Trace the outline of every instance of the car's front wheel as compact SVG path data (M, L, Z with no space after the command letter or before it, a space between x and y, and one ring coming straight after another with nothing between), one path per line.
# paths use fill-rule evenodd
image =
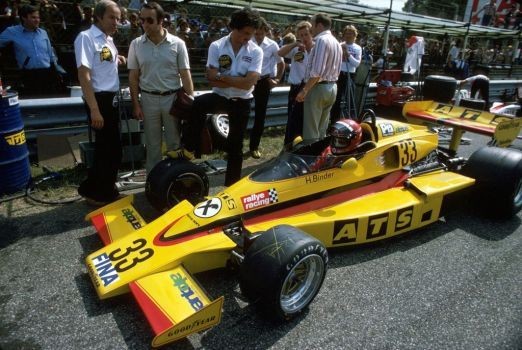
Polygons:
M322 243L299 229L288 225L278 225L261 234L247 251L240 269L240 286L242 291L251 301L259 303L261 310L271 316L283 319L290 319L306 309L318 293L326 274L328 257L326 249Z

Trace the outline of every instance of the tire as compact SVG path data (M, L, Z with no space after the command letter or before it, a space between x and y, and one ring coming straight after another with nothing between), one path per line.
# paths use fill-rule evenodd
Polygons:
M424 82L423 89L423 94L424 100L432 100L440 102L449 103L452 99L454 97L457 85L457 81L452 77L435 75L431 75L426 77Z
M476 208L484 215L496 218L505 219L512 217L522 209L522 152L511 149L500 148L496 147L484 147L473 153L461 171L465 175L473 178L477 181L471 190L472 202Z
M211 134L213 144L214 148L225 150L227 139L229 132L229 122L227 114L214 114L209 117L209 127Z
M148 200L152 206L161 211L167 211L178 203L185 199L194 205L202 201L209 191L209 180L203 168L187 160L181 159L170 159L168 158L163 160L154 167L147 178L145 193Z
M257 302L261 311L273 318L287 320L294 317L306 309L316 296L324 280L327 268L328 255L325 247L321 242L298 229L288 225L279 225L261 234L253 243L246 253L245 258L240 268L240 285L242 293L253 302Z

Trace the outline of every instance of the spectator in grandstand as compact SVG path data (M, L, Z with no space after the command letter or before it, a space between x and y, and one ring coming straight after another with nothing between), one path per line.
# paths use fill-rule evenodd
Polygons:
M27 96L31 95L46 94L55 90L63 83L63 78L60 74L66 75L66 72L58 64L56 56L47 33L44 29L39 28L40 20L38 9L30 5L24 5L20 10L20 15L22 24L6 28L0 35L0 47L4 47L9 44L13 44L16 61L22 77L22 85L21 94Z
M176 35L176 27L172 22L171 16L169 13L165 13L162 24L163 28L165 28L169 34Z
M190 35L193 45L193 47L199 49L204 48L204 37L201 31L200 23L199 21L195 19L190 19L192 20L189 20L190 31Z
M341 44L343 55L341 69L337 82L337 91L335 103L332 107L330 115L330 125L341 118L341 100L346 99L345 103L349 106L347 110L348 114L342 116L346 118L353 118L357 116L351 114L358 109L352 103L355 99L353 95L355 86L354 83L356 69L360 64L362 56L362 47L354 42L357 38L358 32L355 26L351 25L346 25L343 30L343 36Z
M132 12L129 17L130 25L128 37L129 42L143 34L143 31L141 25L139 21L139 14Z
M208 53L207 68L207 78L214 91L196 97L193 105L192 118L189 124L189 132L183 135L183 139L186 149L180 154L187 158L191 158L199 153L201 131L204 125L208 113L214 113L223 112L228 114L230 124L226 147L228 158L225 179L225 186L229 186L240 179L243 160L243 140L250 112L254 86L260 76L262 66L263 50L251 40L260 23L260 16L258 12L249 8L245 8L232 13L230 23L231 33L224 37L210 44Z
M83 18L80 24L80 31L83 31L89 29L93 23L93 11L92 7L88 6L84 6L83 9Z
M51 40L58 38L58 34L63 30L64 19L63 14L56 4L51 0L40 0L39 14L40 13L42 27L46 30Z
M517 4L515 4L513 3L508 11L504 17L504 28L507 29L514 26L516 20Z
M295 100L297 95L304 85L305 73L310 52L314 44L311 31L311 25L308 21L303 21L298 23L296 27L298 40L294 42L285 45L277 52L281 56L290 59L290 71L288 77L288 81L290 84L290 90L288 96L287 113L288 117L284 140L285 145L294 140L298 136L302 135L303 131L303 103ZM290 32L285 38L291 34Z
M277 43L268 37L270 30L270 26L264 18L261 18L261 26L257 29L254 38L251 40L263 50L263 57L261 75L255 86L253 93L255 105L255 111L254 124L250 133L250 143L249 145L251 156L257 159L261 157L261 153L259 149L260 142L264 129L267 106L270 93L273 88L280 83L284 72L284 61L278 54L279 47Z
M12 9L9 5L9 4L8 0L1 0L0 3L0 33L6 28L12 25Z
M144 4L140 12L140 18L145 34L133 40L130 45L128 57L129 81L134 117L144 121L144 127L146 142L146 169L148 173L162 159L162 139L164 139L168 152L178 150L180 146L180 120L169 114L171 106L176 96L176 91L183 88L187 94L193 95L193 84L191 76L188 53L185 43L179 38L169 33L162 26L164 15L163 9L157 2L150 2ZM141 90L141 99L138 97Z
M460 45L461 47L461 42L459 38L456 42L452 43L452 46L451 46L447 56L446 59L445 72L449 74L453 73L454 67L454 63L457 59L459 55L461 50Z
M283 46L283 38L281 35L281 31L280 29L276 27L271 31L271 39L275 41L278 45L279 47Z
M185 18L179 18L177 21L176 34L179 38L183 40L188 48L192 48L193 46L190 35L190 28L188 22Z
M122 7L120 7L121 11L121 17L120 21L118 25L118 29L129 28L130 28L130 24L131 24L128 18L128 11L126 8Z
M125 58L119 55L111 36L116 32L120 16L119 6L111 0L101 0L96 4L94 12L95 18L95 24L89 29L80 33L74 42L76 62L78 69L78 75L88 113L90 123L95 132L95 145L93 166L88 170L87 179L81 183L78 192L89 203L93 205L104 205L117 199L119 194L115 184L122 155L122 147L120 139L118 107L113 102L119 90L118 64L125 64Z
M336 81L339 76L342 59L342 49L340 44L330 31L332 20L328 15L320 13L315 15L311 18L312 32L315 36L315 44L311 51L306 74L305 75L306 83L296 97L296 101L304 103L303 138L305 140L324 138L328 127L330 111L333 104L335 102L337 90Z
M481 21L481 25L484 26L494 25L496 23L497 11L496 4L496 0L490 0L489 4L484 5L476 14L477 17L482 11L483 13L482 19Z

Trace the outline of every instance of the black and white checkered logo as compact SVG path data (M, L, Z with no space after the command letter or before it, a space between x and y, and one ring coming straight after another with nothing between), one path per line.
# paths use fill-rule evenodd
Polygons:
M269 190L269 199L270 203L277 203L278 201L278 194L276 189L274 188L270 189Z

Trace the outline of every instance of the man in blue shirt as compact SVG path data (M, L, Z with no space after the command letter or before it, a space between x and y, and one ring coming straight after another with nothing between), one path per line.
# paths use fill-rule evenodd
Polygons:
M65 71L57 65L57 59L52 47L47 32L43 29L39 28L40 18L38 9L30 5L24 5L19 12L22 24L6 28L0 35L0 48L8 45L12 43L14 48L15 55L18 67L21 71L23 88L21 92L25 95L48 94L51 89L56 86L58 76L55 69L60 69L64 75Z

